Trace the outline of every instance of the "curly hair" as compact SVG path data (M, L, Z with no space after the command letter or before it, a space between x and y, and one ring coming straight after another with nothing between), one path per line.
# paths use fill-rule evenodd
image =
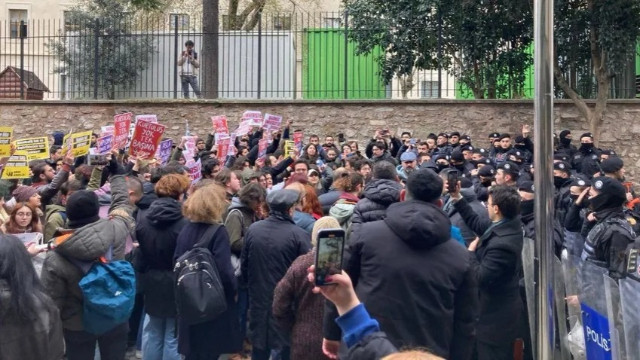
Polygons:
M226 192L224 188L215 184L205 186L195 191L187 200L183 206L183 215L193 222L213 224L222 222L222 216L227 204L226 199Z

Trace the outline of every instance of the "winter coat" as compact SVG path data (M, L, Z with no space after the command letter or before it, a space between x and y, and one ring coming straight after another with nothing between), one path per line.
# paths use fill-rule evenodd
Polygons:
M239 198L233 198L231 204L228 209L225 219L225 226L229 235L231 250L232 254L240 257L244 243L244 236L251 224L258 220L255 212L240 201Z
M392 155L389 151L384 151L382 155L378 157L374 156L371 157L371 160L375 163L382 161L386 161L394 165L394 166L399 165L397 161Z
M251 225L245 237L245 244L242 254L241 262L243 283L247 284L249 293L251 314L249 324L250 339L254 347L261 349L277 349L288 343L286 334L282 334L276 325L272 313L272 306L275 288L277 284L284 276L290 266L298 256L308 253L311 248L310 234L298 227L287 213L272 212L268 218Z
M182 204L173 198L163 197L153 202L145 214L136 225L136 236L139 242L140 260L136 270L140 273L139 278L144 296L145 312L152 316L163 318L173 318L176 314L176 310L174 294L174 278L173 274L174 262L174 255L178 236L181 230L189 222L182 216Z
M74 230L71 234L56 238L57 246L55 251L49 251L44 262L41 276L41 280L48 294L58 306L63 323L63 327L68 330L83 331L83 297L78 283L84 276L83 272L75 265L68 260L70 258L85 262L90 262L106 254L109 249L113 249L112 260L124 260L125 246L126 240L134 226L134 221L130 215L133 210L129 204L127 188L124 176L119 175L111 177L112 201L111 211L118 210L118 214L109 219L102 219Z
M47 242L52 239L59 228L65 228L66 222L66 215L63 217L60 213L62 212L66 214L66 210L64 206L56 205L47 205L46 208L44 226L44 241Z
M387 209L390 205L399 201L402 187L398 182L392 180L382 179L376 179L365 186L362 197L355 207L351 218L352 226L352 232L357 230L359 226L366 223L384 219Z
M353 232L345 253L344 269L351 277L358 297L374 319L378 321L395 347L426 347L436 355L450 359L469 359L473 347L477 292L468 251L450 236L450 222L446 214L434 204L413 200L392 204L388 209L386 219L363 224L359 230ZM333 340L340 339L340 334L333 320L338 316L334 306L325 310L324 337Z
M478 236L482 235L474 232L465 222L460 214L453 205L453 201L449 200L442 209L450 218L452 224L460 229L463 238L467 246ZM484 222L489 220L488 212L485 206L477 200L477 197L474 191L470 187L465 189L461 189L461 193L476 214L482 218Z
M275 290L272 308L273 316L281 330L286 333L291 333L291 359L323 360L328 358L322 353L322 327L324 303L324 298L315 294L311 291L313 285L307 280L308 268L315 263L315 250L312 251L297 258L277 285Z
M220 226L215 233L208 249L211 251L224 289L227 306L227 310L214 320L190 326L178 318L178 352L183 355L196 354L216 354L235 353L241 349L241 340L237 309L235 300L237 285L231 261L231 255L228 234L224 226ZM203 223L190 223L185 224L178 236L174 258L175 260L191 249L202 237L211 225Z
M521 267L521 256L523 245L523 231L520 218L506 219L497 223L493 223L489 220L480 218L464 198L453 204L464 220L473 231L481 235L479 244L475 252L473 272L477 280L479 291L479 317L476 329L478 341L484 343L501 346L511 345L518 335L521 324L520 316L524 307L519 292L519 275Z
M50 304L42 304L38 300L35 319L28 321L18 317L11 304L11 293L8 283L0 278L0 360L30 359L47 360L61 360L64 356L64 344L62 326L58 308Z

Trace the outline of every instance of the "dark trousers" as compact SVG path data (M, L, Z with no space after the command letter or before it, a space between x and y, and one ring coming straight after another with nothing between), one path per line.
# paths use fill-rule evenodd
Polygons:
M91 334L85 331L78 331L64 330L64 336L66 347L67 360L93 360L95 355L96 341L99 346L101 360L124 360L127 347L128 323L124 323L104 334L100 335Z
M254 346L252 351L251 360L269 360L272 354L273 356L273 360L290 360L290 347L285 347L281 349L277 350L265 349L259 349Z
M477 360L514 360L514 348L512 343L506 344L496 345L484 343L476 341Z
M221 354L203 353L191 353L185 357L185 360L218 360Z

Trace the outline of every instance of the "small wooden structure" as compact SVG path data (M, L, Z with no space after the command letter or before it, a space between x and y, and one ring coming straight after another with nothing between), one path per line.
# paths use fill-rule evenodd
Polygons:
M24 70L24 79L20 78L21 73L20 69L12 66L9 66L0 73L0 99L21 99L20 88L22 86L24 90L24 100L43 100L44 92L50 92L47 86L31 71Z

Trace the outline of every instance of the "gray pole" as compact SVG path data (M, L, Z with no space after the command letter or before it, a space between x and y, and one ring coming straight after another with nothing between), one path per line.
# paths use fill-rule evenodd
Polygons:
M545 360L553 359L554 338L553 273L553 223L554 215L553 198L554 194L553 177L553 165L551 154L553 154L553 74L552 70L553 58L553 18L554 0L535 0L534 21L534 34L535 54L534 58L535 74L535 111L534 132L536 139L536 145L534 150L535 166L535 188L536 194L535 205L536 255L538 275L537 292L537 318L536 322L537 348L538 359Z

